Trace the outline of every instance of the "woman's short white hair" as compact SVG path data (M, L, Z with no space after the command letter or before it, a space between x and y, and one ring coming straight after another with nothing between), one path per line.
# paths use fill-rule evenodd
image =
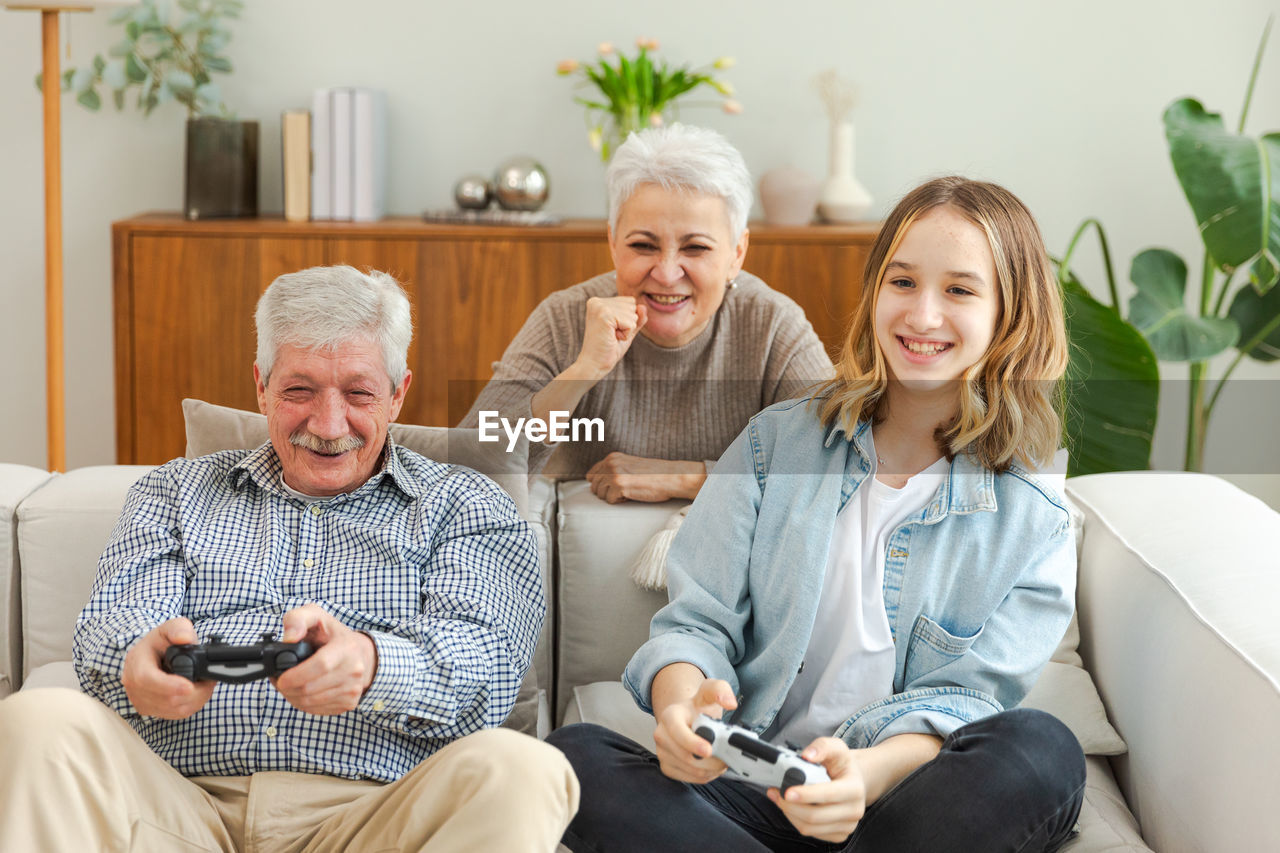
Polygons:
M392 388L401 384L407 369L407 351L412 338L411 306L401 285L387 273L371 270L367 273L344 265L315 267L277 277L259 299L255 313L258 347L256 361L263 384L267 382L280 347L287 344L314 350L323 349L332 350L351 341L370 341L380 348Z
M679 189L722 199L727 209L731 233L736 241L744 232L753 198L751 176L740 153L724 136L712 130L677 123L632 133L616 151L606 173L610 229L616 229L620 208L642 184L654 184L667 189Z

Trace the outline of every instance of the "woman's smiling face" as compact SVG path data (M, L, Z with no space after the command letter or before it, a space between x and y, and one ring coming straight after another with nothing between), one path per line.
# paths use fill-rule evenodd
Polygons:
M620 206L616 229L609 233L610 250L614 261L619 295L630 296L646 307L648 320L640 332L660 347L678 347L696 338L707 326L723 300L728 282L740 272L747 247L747 232L737 239L731 234L726 205L722 199L644 183Z
M926 212L910 226L886 266L876 304L874 322L876 340L884 356L890 377L913 391L934 390L963 377L965 371L984 356L992 342L1001 305L994 258L986 233L948 205L943 205Z

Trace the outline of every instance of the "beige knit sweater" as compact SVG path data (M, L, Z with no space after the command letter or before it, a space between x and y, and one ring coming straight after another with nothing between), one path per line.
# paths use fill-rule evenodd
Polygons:
M660 347L640 334L614 369L582 398L571 416L604 420L604 441L530 445L530 470L560 477L579 477L612 450L655 459L715 461L756 412L767 406L799 395L804 389L833 375L831 362L799 305L744 271L704 331L691 342L676 348ZM493 376L459 426L478 427L480 411L496 411L511 421L531 417L531 398L578 357L583 339L588 298L617 296L615 273L609 272L550 295L536 308L493 369Z

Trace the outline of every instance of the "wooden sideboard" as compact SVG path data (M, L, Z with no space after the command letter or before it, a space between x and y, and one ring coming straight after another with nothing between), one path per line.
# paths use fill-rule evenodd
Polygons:
M294 223L272 218L188 221L176 214L145 214L113 224L113 249L117 462L125 464L157 464L185 453L185 439L180 401L184 396L256 411L251 369L256 347L252 316L258 296L277 275L314 265L342 263L385 270L403 282L414 306L415 338L408 360L415 377L399 420L424 425L454 425L467 410L511 339L537 304L550 293L612 268L602 220L569 220L552 228L434 224L411 218L391 218L375 223L322 222ZM863 265L878 226L775 227L754 223L745 267L803 306L819 335L833 354L858 296Z

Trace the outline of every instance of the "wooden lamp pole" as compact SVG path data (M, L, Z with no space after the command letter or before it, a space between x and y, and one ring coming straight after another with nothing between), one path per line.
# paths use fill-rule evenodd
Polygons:
M74 11L92 11L95 7L136 5L136 0L27 0L9 5L10 10L40 10L42 17L44 164L45 189L46 359L48 462L50 471L64 471L66 467L65 389L61 159L60 101L61 91L61 75L59 59L59 13Z
M91 11L93 0L87 0L85 5L54 6L43 2L11 5L10 10L40 10L42 19L44 162L45 194L45 277L47 445L49 470L65 471L65 398L61 157L60 103L61 89L59 55L59 13L65 11Z
M46 357L48 464L51 471L65 471L65 413L62 214L60 105L59 26L57 9L42 9L45 208L46 328Z

